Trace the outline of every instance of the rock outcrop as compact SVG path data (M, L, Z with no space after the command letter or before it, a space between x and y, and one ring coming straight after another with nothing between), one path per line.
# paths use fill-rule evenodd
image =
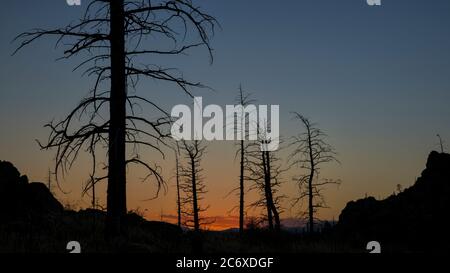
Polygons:
M397 247L414 251L438 251L442 249L447 249L450 242L449 228L447 223L450 209L450 154L440 153L434 151L429 154L425 169L414 185L383 200L377 200L371 197L349 202L341 213L336 228L340 235L348 240L362 244L372 240L388 243L393 249Z
M0 223L24 219L45 217L57 214L61 214L63 211L63 207L54 197L45 185L37 182L29 183L27 176L21 174L10 162L0 161Z

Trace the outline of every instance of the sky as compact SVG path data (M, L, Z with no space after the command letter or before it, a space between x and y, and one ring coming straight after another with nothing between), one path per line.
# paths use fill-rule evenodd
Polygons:
M233 104L239 85L252 93L258 104L280 104L280 128L282 136L286 138L302 132L302 128L291 117L291 112L296 111L316 122L329 136L328 141L336 148L341 164L331 164L323 168L321 176L343 180L339 187L331 187L325 192L329 208L318 212L321 219L337 219L346 202L370 195L383 199L392 193L398 184L408 188L423 171L429 151L439 148L437 134L445 141L450 141L450 15L450 2L445 0L382 0L382 6L368 6L364 0L307 0L303 1L199 0L197 4L219 21L221 26L213 36L214 61L211 65L205 50L194 50L188 55L166 62L179 68L187 78L202 81L215 91L198 90L195 94L203 96L204 104ZM63 49L54 47L54 40L41 40L11 57L17 43L11 42L18 33L37 27L54 27L63 26L80 17L86 1L79 7L70 7L62 0L22 0L3 2L0 14L0 158L12 162L33 181L47 181L48 169L53 166L54 151L41 151L35 139L45 140L49 132L43 125L52 120L58 121L87 94L93 79L72 71L78 60L56 61ZM214 229L236 226L236 213L229 210L237 204L237 197L227 194L238 185L239 165L234 158L235 148L233 142L210 142L203 163L208 191L203 202L210 205L207 215L217 219ZM130 170L128 181L128 208L140 210L149 219L174 220L175 211L174 164L171 155L164 160L155 153L142 151L144 158L161 165L168 182L168 192L151 201L144 201L154 195L156 189L153 182L141 183L142 170ZM54 189L60 201L73 207L89 207L89 197L81 198L82 183L88 178L88 156L83 156L60 183L66 194ZM169 109L176 104L188 104L192 101L179 90L153 81L142 81L137 92L148 92ZM285 174L282 192L288 196L284 203L283 218L295 218L299 209L289 206L296 190L291 177L300 171L295 169ZM105 204L104 185L100 185L100 203ZM279 153L285 159L286 148ZM249 202L256 196L250 192Z

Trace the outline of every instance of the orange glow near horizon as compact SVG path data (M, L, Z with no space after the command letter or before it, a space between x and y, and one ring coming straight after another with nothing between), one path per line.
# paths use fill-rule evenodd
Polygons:
M239 226L239 218L236 216L216 216L214 217L206 217L205 221L210 222L210 223L202 225L201 228L207 230L217 231L221 231L234 228L238 228ZM151 218L148 220L152 220L161 221L173 224L177 224L177 216L175 215L164 215L158 219L151 219Z
M337 220L341 211L349 201L361 198L368 194L380 199L386 197L394 192L396 184L402 184L405 188L414 183L416 177L423 170L428 152L424 149L423 154L418 156L397 157L384 160L381 152L373 152L369 159L360 155L370 153L365 150L359 151L346 149L346 153L340 157L342 165L325 167L320 175L327 177L341 178L343 182L340 187L331 187L325 191L329 209L320 210L317 215L321 220ZM239 163L233 160L235 148L232 142L213 142L208 144L207 154L202 162L206 186L208 191L201 202L201 206L211 206L202 216L216 221L203 228L213 230L221 230L238 227L237 211L229 211L238 205L238 197L229 192L238 185L239 169ZM129 168L128 173L127 193L128 209L142 211L146 219L151 220L164 221L176 224L176 193L173 162L169 154L164 161L159 162L163 169L163 174L167 181L167 192L161 192L157 199L148 200L155 196L156 188L153 180L142 183L140 179L146 175L141 169ZM86 155L83 155L74 167L60 183L66 194L61 193L57 188L54 181L53 191L61 203L75 209L90 207L90 194L81 197L81 189L87 179L89 164ZM12 153L5 153L5 159L9 159L17 167L21 174L28 175L30 181L47 181L48 169L53 163L51 159L51 152L42 152L38 151L33 151L41 157L19 157ZM296 193L296 186L290 179L296 170L291 170L283 176L284 181L280 193L286 195L282 205L284 210L281 214L281 219L292 219L297 218L299 212L305 210L306 206L291 208L292 200ZM96 188L98 203L106 209L106 183L102 182ZM245 197L246 207L257 199L257 192L248 192ZM260 216L260 211L247 209L247 215ZM143 152L143 157L155 158ZM388 166L396 166L395 171L390 170ZM284 157L283 150L279 153ZM46 156L47 160L42 160Z

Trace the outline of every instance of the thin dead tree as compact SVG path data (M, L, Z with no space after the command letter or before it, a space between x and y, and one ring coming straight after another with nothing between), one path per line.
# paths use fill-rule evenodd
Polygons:
M189 141L182 140L182 151L187 163L181 168L181 176L183 180L181 184L181 188L184 194L181 200L182 208L183 208L182 212L184 216L185 226L192 228L196 232L198 233L203 225L209 224L206 218L205 218L200 215L210 207L203 207L199 204L203 199L205 194L207 193L206 186L204 183L204 178L202 174L203 170L201 167L201 161L206 149L199 140Z
M194 47L205 47L212 59L212 52L209 39L213 35L216 19L205 13L190 0L157 0L153 1L137 0L92 0L85 5L86 9L80 20L65 27L47 30L43 29L36 29L21 34L15 39L21 42L15 53L39 39L51 36L56 39L56 46L64 46L64 59L80 56L85 58L74 70L85 69L83 73L94 77L93 87L88 96L84 99L60 122L46 124L51 132L47 143L40 145L44 149L56 148L55 177L66 172L76 160L80 151L84 149L89 153L92 159L91 177L85 192L101 180L107 180L107 218L106 229L107 235L114 237L126 232L125 217L127 212L126 201L126 169L128 164L134 164L144 167L155 180L159 191L165 185L158 166L154 163L150 164L140 158L139 147L145 147L164 155L161 145L165 145L164 139L169 136L169 130L164 129L171 123L169 114L148 94L137 95L137 86L140 79L144 78L172 83L191 97L192 88L203 87L200 83L186 80L178 70L147 62L153 57L182 55ZM103 147L107 150L107 160L105 160L105 173L100 174L97 168L98 154ZM140 115L134 109L144 104L146 108L146 116Z
M206 149L199 140L189 141L182 140L182 151L186 160L185 164L181 169L181 175L182 179L181 188L183 192L183 196L181 200L182 213L184 218L184 225L193 229L192 240L192 251L197 254L203 252L203 242L201 228L214 222L214 220L210 220L201 215L210 207L200 205L207 191L204 183L203 170L201 167L201 161Z
M92 197L91 204L93 210L94 208L94 211L97 207L96 189L96 186L94 182L91 186L91 196L92 194L91 199Z
M269 151L261 148L271 142L263 136L261 129L259 129L258 140L248 143L246 149L248 150L245 165L246 173L245 180L253 182L253 183L249 190L257 190L260 194L260 198L249 205L253 208L263 208L266 212L265 218L267 221L269 230L281 231L281 224L280 215L282 212L281 201L286 197L279 192L282 182L282 175L285 171L281 165L281 161L277 156L275 151Z
M342 181L331 179L321 179L319 177L322 166L328 163L335 162L339 163L336 157L336 153L333 147L326 142L327 135L313 123L308 119L297 113L293 113L296 120L300 121L305 131L297 136L295 136L289 146L293 148L292 152L289 156L289 161L291 162L291 166L296 167L302 170L306 170L306 173L295 176L293 180L296 184L298 188L298 196L294 199L293 206L300 204L306 199L308 206L307 211L302 216L307 215L308 223L308 229L310 233L314 233L314 223L316 220L315 215L318 209L327 207L323 193L323 189L332 184L339 185Z
M236 119L233 117L233 122L237 121L242 125L238 126L233 126L236 130L240 138L238 141L238 148L236 151L235 158L239 158L240 162L239 175L239 183L238 187L234 188L230 193L237 193L239 200L239 204L231 209L231 212L238 208L239 214L239 232L242 236L244 230L245 218L245 190L246 192L245 183L245 165L247 153L247 149L246 140L249 140L250 131L249 124L249 115L254 114L256 115L256 108L251 110L248 106L255 102L250 98L250 94L245 92L242 88L242 86L239 86L239 93L236 99L238 106L242 107L238 113Z
M437 136L439 140L439 144L441 152L442 153L444 153L444 148L443 141L440 135L441 134L437 134Z
M53 195L52 184L52 174L50 168L48 170L47 182L47 186L51 194L52 193Z
M180 182L181 184L180 177L180 171L181 167L180 158L180 149L178 143L176 143L175 158L176 162L176 182L177 206L177 226L181 228L182 209L181 206L181 189Z

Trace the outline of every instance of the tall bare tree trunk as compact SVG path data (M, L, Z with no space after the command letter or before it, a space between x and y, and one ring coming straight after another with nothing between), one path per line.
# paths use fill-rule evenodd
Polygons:
M272 201L272 210L274 217L275 225L275 229L278 233L281 229L281 225L278 211L276 207Z
M126 85L125 62L125 51L124 0L115 0L110 2L110 8L111 24L110 28L111 60L111 83L110 106L109 145L108 159L109 163L108 168L107 223L107 232L108 236L115 237L126 232L125 222L126 210L126 170L125 147L125 130L126 108Z
M313 198L313 188L312 183L313 181L314 171L312 168L311 171L309 178L308 185L308 194L309 212L309 232L312 233L314 232L314 217Z
M265 195L267 211L267 216L269 229L272 230L274 229L273 222L271 199L272 193L271 195L270 179L268 179L267 173L267 160L265 152L262 152L262 160L264 171Z
M197 232L200 230L199 219L199 212L197 196L197 192L196 177L197 177L196 172L196 168L194 159L192 159L191 162L191 166L192 184L192 188L193 208L194 228L195 232Z
M241 151L240 149L241 154L240 171L240 194L239 213L239 231L242 236L244 229L244 140L241 140L240 147L241 145Z
M196 255L203 252L203 247L201 235L200 231L199 212L197 192L196 177L197 177L196 170L195 158L191 158L191 164L192 186L193 210L194 226L193 247L193 251Z
M92 185L92 208L95 209L96 209L96 195L95 186L95 182L93 182Z
M268 194L269 192L269 202L271 210L272 211L275 223L275 229L276 231L280 231L281 227L280 221L279 214L275 205L273 198L271 183L271 171L270 156L269 151L265 151L266 157L266 169L267 173L266 173L268 189L269 189Z
M312 234L314 231L314 218L313 189L313 185L312 185L314 177L315 171L315 169L312 146L311 133L311 132L309 128L307 129L308 137L308 142L310 162L310 173L308 183L308 193L309 213L309 232Z
M179 165L179 157L177 153L176 156L176 178L177 196L177 210L178 216L177 214L178 220L178 227L181 227L181 201L180 188L180 184Z
M47 180L48 184L49 185L47 185L50 192L52 192L51 187L51 172L49 167L48 172L48 182Z

